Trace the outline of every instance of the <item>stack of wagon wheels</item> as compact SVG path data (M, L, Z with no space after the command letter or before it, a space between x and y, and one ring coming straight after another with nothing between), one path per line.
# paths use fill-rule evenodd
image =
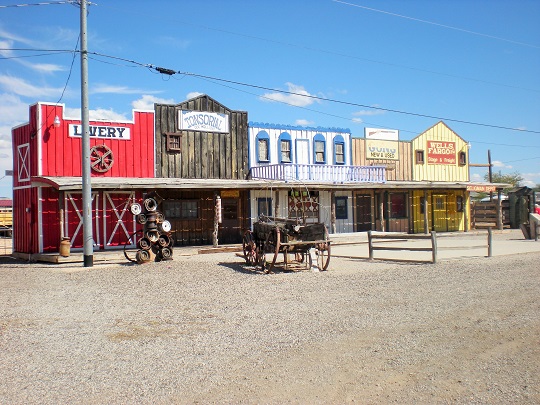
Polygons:
M126 249L127 243L124 247L124 255L129 261L141 264L153 261L172 260L173 254L173 240L171 237L171 223L167 221L162 213L157 211L158 203L154 197L146 197L142 204L133 203L130 208L132 214L135 215L137 223L143 225L143 229L137 231L132 234L130 240L139 233L140 237L137 242L137 250L135 254L135 259L129 256Z

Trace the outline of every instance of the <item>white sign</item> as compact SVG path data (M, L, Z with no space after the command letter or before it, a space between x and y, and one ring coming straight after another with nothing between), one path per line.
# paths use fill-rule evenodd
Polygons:
M386 141L375 139L366 139L366 159L380 159L395 160L399 160L398 142L392 141Z
M227 114L207 112L184 110L179 110L179 129L184 130L229 133L229 117Z
M97 126L89 125L89 136L92 138L103 138L121 140L130 140L130 128L126 127L116 126L109 126L107 125ZM82 137L82 124L70 124L68 129L70 137Z
M397 141L399 138L399 131L390 129L372 128L365 128L365 139L373 139L384 140Z

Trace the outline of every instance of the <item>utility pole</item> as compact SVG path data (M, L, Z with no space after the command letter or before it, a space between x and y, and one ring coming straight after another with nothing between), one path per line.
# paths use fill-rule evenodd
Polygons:
M88 65L87 42L87 0L79 0L80 6L81 67L81 115L82 137L82 192L83 214L83 263L84 267L93 267L93 240L92 217L92 200L91 183L90 160L89 112L88 101Z

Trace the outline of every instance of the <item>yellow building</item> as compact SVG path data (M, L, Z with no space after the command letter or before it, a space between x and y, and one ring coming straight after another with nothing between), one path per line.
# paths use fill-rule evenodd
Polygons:
M468 143L441 121L418 136L411 141L412 163L412 181L430 183L433 187L412 191L412 209L413 233L420 233L425 231L425 223L428 223L428 230L441 231L464 231L469 229L469 207L470 203L469 194L464 184L462 188L454 188L456 183L466 183L470 181L469 174Z

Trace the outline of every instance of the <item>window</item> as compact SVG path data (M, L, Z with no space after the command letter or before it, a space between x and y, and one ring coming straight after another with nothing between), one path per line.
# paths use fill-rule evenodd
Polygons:
M167 200L163 202L164 210L164 215L166 219L172 218L179 219L196 219L199 217L198 212L198 200Z
M390 203L390 218L406 218L407 216L406 197L406 193L392 193L389 195Z
M420 213L423 214L425 213L425 197L420 197Z
M314 138L314 162L317 164L326 163L326 141L323 135L319 134L317 134Z
M416 150L415 152L416 164L424 164L424 150Z
M462 152L464 151L460 152L459 153L459 165L463 166L467 164L467 159L466 152Z
M257 155L257 162L270 162L270 149L269 151L270 139L268 134L264 131L260 131L256 137Z
M463 212L464 210L464 200L463 196L457 196L456 199L456 211L459 212Z
M348 197L346 196L338 196L340 197L335 197L336 213L336 219L348 219L348 212L347 205Z
M301 219L304 218L309 219L311 218L317 220L319 219L319 195L318 191L289 191L288 196L288 212L289 218L297 218Z
M334 163L337 164L345 164L345 143L343 137L339 135L334 138Z
M291 136L285 132L280 135L278 143L280 163L292 163L292 143Z
M181 134L179 133L166 133L166 144L167 152L172 153L176 153L181 152Z
M258 217L263 216L272 216L272 199L270 198L258 198L257 201L257 209Z
M444 202L445 202L443 197L436 197L435 202L435 209L438 210L443 210L445 209L445 205Z

